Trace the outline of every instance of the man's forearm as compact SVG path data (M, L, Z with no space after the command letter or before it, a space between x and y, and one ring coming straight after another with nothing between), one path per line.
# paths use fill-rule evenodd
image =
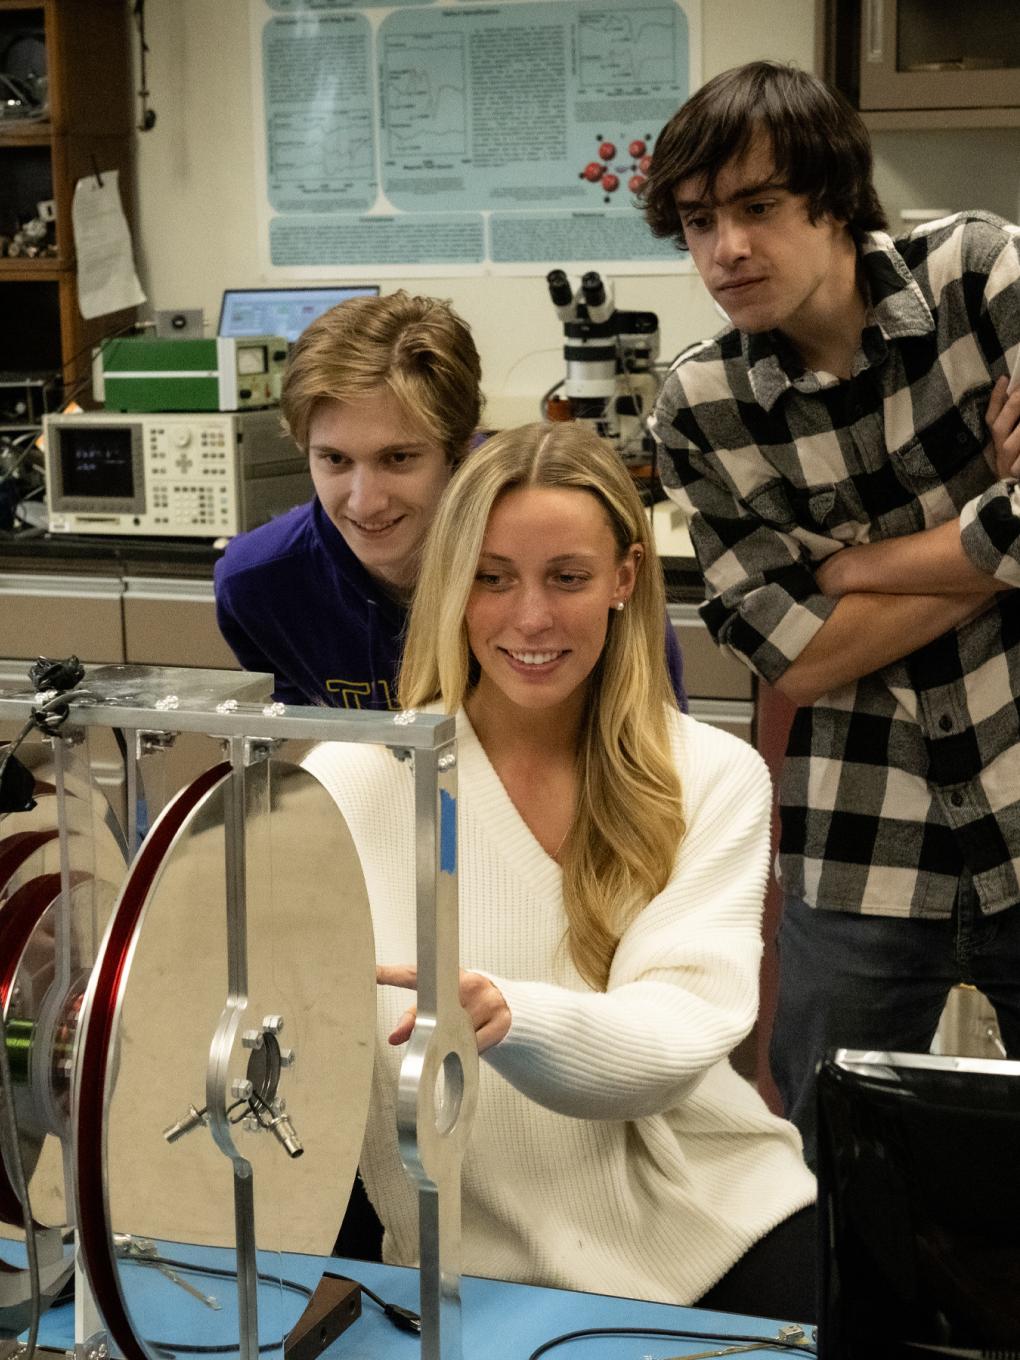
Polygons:
M799 706L813 703L821 696L905 656L963 622L987 604L993 593L986 588L983 592L958 593L953 595L853 593L843 596L816 635L774 685L777 689Z
M935 528L903 536L842 549L821 563L815 572L820 591L832 597L864 592L898 594L952 595L971 592L987 593L1010 588L977 569L964 552L960 538L960 522L957 518Z

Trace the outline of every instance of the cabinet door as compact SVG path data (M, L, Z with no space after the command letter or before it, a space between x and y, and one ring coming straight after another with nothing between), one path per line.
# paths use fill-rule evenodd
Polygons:
M0 657L33 659L40 656L57 658L76 654L83 662L114 663L125 661L121 608L122 583L119 578L78 576L40 573L0 573Z
M125 578L123 603L126 660L133 663L229 669L241 669L216 625L213 585L211 581L130 576Z
M702 621L696 605L669 603L668 613L683 655L685 688L690 699L729 700L751 700L753 696L753 674L743 664L720 650Z
M865 110L900 109L958 109L1020 106L1020 21L1015 4L997 0L969 0L964 18L958 0L861 0L860 109Z

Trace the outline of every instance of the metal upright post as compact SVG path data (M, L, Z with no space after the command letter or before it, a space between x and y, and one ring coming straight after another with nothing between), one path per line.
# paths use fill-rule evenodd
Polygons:
M456 868L457 814L456 752L452 741L446 746L414 752L416 827L417 944L417 1022L399 1075L398 1124L402 1161L418 1187L423 1360L461 1360L460 1246L460 1165L477 1094L477 1051L473 1029L459 1003L459 922Z

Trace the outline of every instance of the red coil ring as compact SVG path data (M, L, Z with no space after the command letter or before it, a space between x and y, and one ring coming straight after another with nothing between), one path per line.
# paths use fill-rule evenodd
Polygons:
M230 764L222 763L206 771L178 795L149 832L128 875L106 935L93 978L90 1003L78 1063L77 1084L78 1096L75 1152L78 1208L77 1227L85 1267L96 1301L111 1334L127 1360L152 1360L132 1330L119 1286L104 1190L104 1103L109 1053L114 1039L114 1021L124 979L125 968L145 901L175 837L204 796L230 771Z

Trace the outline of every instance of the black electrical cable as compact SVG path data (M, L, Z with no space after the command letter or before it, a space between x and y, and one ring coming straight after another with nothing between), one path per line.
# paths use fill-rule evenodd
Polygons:
M85 670L77 657L71 656L58 661L41 657L29 668L29 679L38 691L56 690L31 710L31 716L12 742L0 750L0 820L6 812L31 810L35 805L30 793L35 782L15 759L16 753L34 727L46 733L58 731L69 715L70 709L66 697L84 678ZM4 788L6 772L9 768L21 771L20 777L9 780L8 788ZM28 795L19 802L18 795L23 792Z
M18 453L12 466L0 475L0 485L7 481L16 479L18 471L27 458L32 454L35 440L38 436L35 429L7 441L8 447L16 448L19 443L23 443L27 446Z
M399 1329L420 1335L422 1326L420 1316L416 1313L399 1305L387 1302L376 1293L359 1281L354 1281L365 1295L380 1307L389 1320Z
M555 1348L573 1341L596 1337L620 1336L633 1337L658 1337L681 1340L705 1341L727 1345L757 1343L762 1349L816 1355L817 1351L815 1346L805 1341L774 1339L759 1335L722 1333L653 1328L619 1328L608 1327L584 1329L563 1333L543 1343L531 1353L527 1360L537 1360Z
M230 1269L205 1265L201 1266L175 1258L134 1256L126 1259L137 1265L158 1268L164 1266L180 1272L210 1278L237 1279L237 1273ZM238 1351L237 1345L197 1345L157 1339L145 1338L148 1345L164 1354L232 1354ZM257 1272L257 1280L297 1294L305 1298L312 1298L313 1290L300 1282L275 1276L262 1272ZM259 1346L260 1353L283 1348L284 1337L275 1341L264 1343Z
M31 716L11 743L4 747L0 756L0 785L2 785L5 771L10 763L14 761L17 751L34 728L50 733L57 731L69 714L69 707L64 693L57 693L42 703L33 708ZM35 803L28 803L25 807L12 810L29 810Z
M61 364L61 379L80 357L90 350L98 348L100 351L113 340L122 336L136 329L140 323L132 320L82 347ZM67 404L90 383L92 375L90 370L70 390L64 393L61 403L61 410L66 409Z
M152 130L157 120L156 112L148 107L148 100L150 93L147 82L147 57L150 51L145 35L145 0L135 0L133 12L138 32L139 44L139 64L140 86L138 93L141 104L141 120L137 126L139 131L144 132Z
M174 1258L133 1256L126 1259L137 1265L157 1268L164 1266L185 1273L212 1278L237 1279L236 1271L225 1268L199 1265ZM363 1293L379 1306L389 1320L399 1329L419 1334L421 1330L421 1318L410 1310L386 1301L359 1281L351 1281L357 1284ZM237 1351L237 1345L195 1345L145 1338L148 1345L166 1354L231 1354ZM312 1297L313 1290L300 1282L259 1272L256 1278L261 1282L277 1286L308 1298ZM260 1345L259 1353L283 1347L283 1339Z

